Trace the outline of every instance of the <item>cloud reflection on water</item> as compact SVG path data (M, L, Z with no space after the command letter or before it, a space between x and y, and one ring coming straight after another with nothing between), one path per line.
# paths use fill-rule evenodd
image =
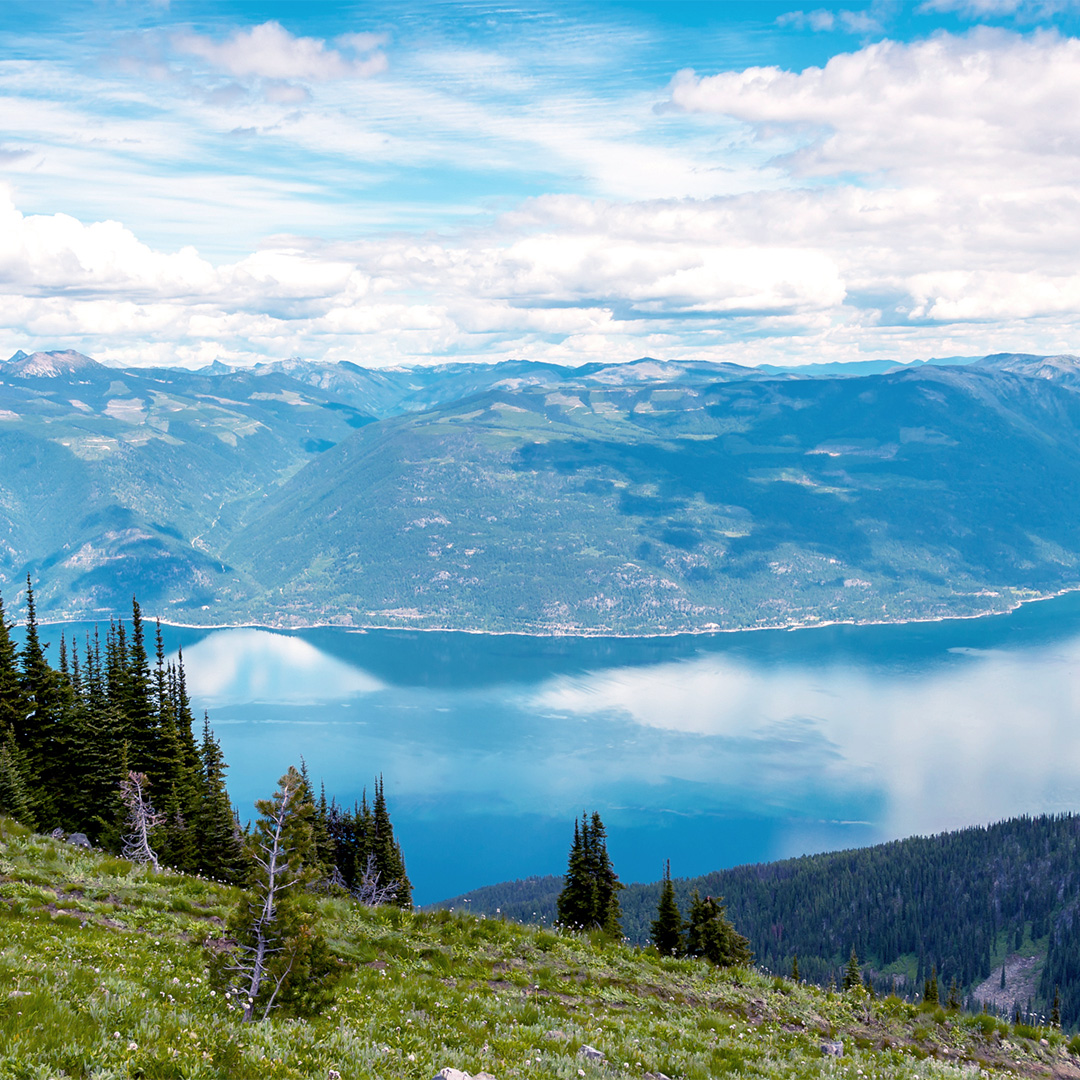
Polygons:
M328 655L303 639L258 629L243 628L215 631L190 647L184 658L189 690L194 699L216 705L255 702L271 702L279 704L302 704L344 699L382 689L384 684L366 672Z
M683 774L698 781L710 765L725 764L714 782L743 789L766 804L795 797L800 786L826 784L837 791L876 788L882 795L884 819L877 823L883 836L899 836L986 821L1017 813L1076 809L1080 794L1080 637L1035 650L953 650L955 662L926 673L884 672L868 665L755 664L713 654L683 661L549 680L535 695L532 707L568 715L624 717L648 729L703 737L699 765Z

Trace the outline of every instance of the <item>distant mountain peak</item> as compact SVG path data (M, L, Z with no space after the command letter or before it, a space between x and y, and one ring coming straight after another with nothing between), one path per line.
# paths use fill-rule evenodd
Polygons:
M51 378L78 373L105 371L105 366L85 355L73 350L63 350L44 352L39 351L29 355L20 349L0 367L0 371L24 377L42 377Z

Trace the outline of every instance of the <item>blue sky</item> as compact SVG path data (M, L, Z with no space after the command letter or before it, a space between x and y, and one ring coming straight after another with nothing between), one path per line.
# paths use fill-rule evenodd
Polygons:
M425 4L6 2L0 9L0 350L73 347L114 363L249 363L294 355L375 365L516 357L572 363L651 356L777 363L982 354L995 351L1080 352L1080 191L1080 9L1065 0L949 0L798 7L789 3Z

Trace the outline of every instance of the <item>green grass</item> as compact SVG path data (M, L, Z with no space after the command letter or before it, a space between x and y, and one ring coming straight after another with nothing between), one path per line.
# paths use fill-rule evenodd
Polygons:
M323 932L349 968L333 1005L315 1020L242 1024L237 1001L210 984L206 951L223 933L222 920L239 894L227 886L168 873L156 873L43 838L0 819L0 1077L176 1078L327 1077L333 1069L345 1080L428 1078L445 1065L506 1078L642 1078L649 1072L693 1080L731 1074L752 1077L962 1077L1018 1067L1028 1074L1050 1076L1067 1052L1060 1032L1011 1026L990 1018L921 1011L895 998L872 1004L861 994L831 994L751 970L720 971L697 961L664 959L650 952L454 913L363 909L337 897L318 900ZM587 1043L606 1053L608 1066L591 1065L577 1053ZM841 1060L821 1055L822 1039L844 1041Z

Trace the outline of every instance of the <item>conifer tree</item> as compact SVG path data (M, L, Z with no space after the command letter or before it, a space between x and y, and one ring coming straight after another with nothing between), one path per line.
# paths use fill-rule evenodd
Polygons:
M1056 1028L1061 1028L1061 1003L1059 987L1055 986L1054 995L1050 1017L1050 1025Z
M737 932L727 916L722 900L708 896L703 899L696 888L692 894L689 924L686 935L686 955L703 958L718 966L742 966L750 964L753 958L747 939Z
M46 660L38 632L32 580L27 575L27 619L24 645L22 651L22 690L27 703L27 711L21 727L15 731L15 737L26 761L27 777L39 826L52 829L57 823L58 816L50 774L55 764L54 741L59 724L58 677Z
M25 760L15 741L13 732L9 729L0 734L0 813L32 828L37 825L30 786L26 777L27 770Z
M936 969L936 965L932 965L930 976L925 980L924 985L923 997L924 1003L931 1004L939 1004L939 989Z
M606 840L606 831L598 812L593 812L590 824L587 853L590 869L596 883L596 908L593 921L603 933L614 938L622 937L621 914L618 894L624 887L618 879L607 851Z
M618 893L623 887L614 871L606 846L606 832L599 814L595 811L590 817L583 814L580 825L575 821L574 841L569 855L564 887L557 900L558 920L560 924L572 929L597 929L612 937L621 937L620 912Z
M14 624L7 622L2 597L0 597L0 733L9 732L15 737L24 730L28 705L24 693L20 674L18 649L10 633Z
M201 754L201 771L202 797L195 821L200 842L197 857L199 868L207 876L236 883L243 879L246 869L246 862L242 841L225 785L226 764L219 744L211 730L208 717L204 715L204 721Z
M845 992L862 986L862 976L855 948L853 944L845 971L843 982L843 988Z
M217 962L232 978L234 986L245 996L244 1020L266 1019L276 1007L296 1015L316 1013L328 1000L341 969L315 928L315 917L305 900L304 889L318 874L311 826L312 808L302 797L303 779L292 766L280 780L273 798L255 803L260 815L255 827L249 894L232 913L227 926L237 945L229 958Z
M683 921L676 902L674 888L670 874L670 860L666 864L659 902L657 918L650 924L653 944L661 955L676 956L681 954L683 947Z
M371 852L375 858L375 868L384 887L391 885L395 887L395 904L403 908L412 907L412 891L400 846L395 839L386 804L383 778L381 774L376 782L372 816Z
M568 865L563 887L557 900L558 921L562 926L572 929L584 929L590 925L596 908L596 885L591 875L587 860L588 826L584 814L580 823L575 818L574 837L568 860Z
M800 975L798 963L798 954L793 954L792 962L791 977L792 980L797 983L800 981Z
M963 1004L958 984L955 975L951 980L946 1003L946 1007L951 1010L959 1010Z

